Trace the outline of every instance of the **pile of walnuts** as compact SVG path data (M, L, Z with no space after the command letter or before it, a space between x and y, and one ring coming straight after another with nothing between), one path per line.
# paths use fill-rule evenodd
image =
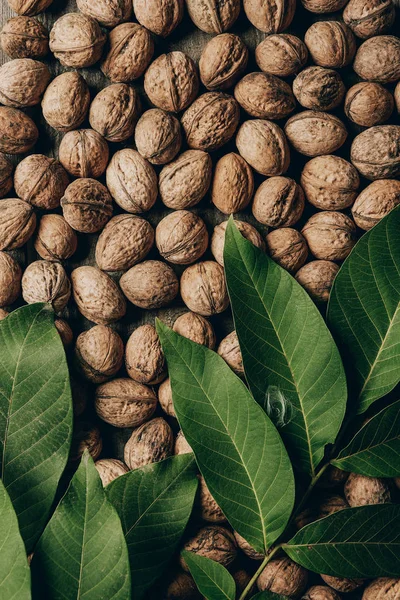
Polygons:
M126 341L111 325L125 317L127 308L156 310L176 304L185 306L172 324L175 331L218 352L237 375L244 376L236 332L218 341L210 318L225 311L230 306L225 282L223 253L227 215L239 213L236 224L244 236L295 276L317 303L326 303L336 273L362 231L368 230L400 202L400 39L394 35L395 9L391 0L301 0L252 0L184 0L157 0L130 0L77 0L77 10L57 18L50 31L35 17L50 6L53 0L7 0L17 16L5 23L0 35L2 51L11 58L0 70L0 319L18 302L50 302L58 316L55 323L70 357L75 411L77 418L71 463L89 448L105 485L127 471L191 449L177 429L170 384L161 347L153 324L138 326ZM239 590L245 587L260 556L240 536L226 527L224 516L201 478L195 513L200 525L184 547L232 567ZM385 481L351 474L345 483L338 473L332 473L322 505L302 516L301 525L345 507L390 501L392 490ZM258 580L259 589L299 598L310 584L307 572L284 557L271 561ZM180 25L185 12L197 28L210 35L198 62L177 50L156 56L160 38L166 38ZM344 592L360 588L365 582L322 577L302 597L309 600L338 600ZM103 451L99 422L128 430L123 460L99 458ZM198 594L184 562L157 597L195 599ZM399 580L377 580L364 590L363 600L390 598L400 590ZM248 22L265 37L252 52L231 27ZM62 138L54 158L33 152L51 127ZM68 322L70 301L93 326L75 338ZM93 94L80 69L99 68L110 84ZM70 267L89 234L95 234L95 253L84 266ZM211 200L218 224L211 232L199 212ZM87 421L85 380L93 392L96 420ZM297 19L309 20L303 40L286 31ZM22 271L17 250L26 246L37 257ZM61 73L55 78L45 62L51 52ZM152 216L159 206L166 214L155 226ZM40 108L46 126L39 131L35 121ZM239 548L248 562L236 562Z

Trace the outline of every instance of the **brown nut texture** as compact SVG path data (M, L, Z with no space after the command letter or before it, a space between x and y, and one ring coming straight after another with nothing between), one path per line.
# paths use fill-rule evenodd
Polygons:
M400 203L400 181L396 180L387 180L378 180L372 183L363 190L357 198L352 209L352 215L358 227L364 230L369 230L375 225L393 209Z
M303 266L307 259L308 255L308 247L305 239L300 232L291 228L287 227L277 229L269 233L266 237L266 242L268 251L272 259L285 269L292 273L296 272Z
M60 263L42 260L38 260L30 264L26 269L22 278L22 295L25 301L29 304L39 302L47 302L51 303L56 313L60 312L64 309L68 302L71 294L71 285L64 269Z
M129 338L126 346L125 357L126 370L130 378L142 384L154 385L161 382L166 377L166 367L165 360L158 335L154 327L150 324L146 324L135 329Z
M96 178L101 176L104 172L107 166L109 157L109 149L106 140L98 133L91 129L81 129L66 133L61 142L59 148L59 159L64 168L71 174L76 177L83 178Z
M7 195L13 185L13 165L4 155L0 153L0 199Z
M225 237L228 221L224 221L215 227L214 230L211 241L211 251L216 261L222 266L224 266L224 255ZM235 224L242 235L244 237L259 249L265 251L265 243L262 237L255 227L248 223L247 222L235 220Z
M65 66L75 68L82 68L92 66L100 59L106 39L106 35L102 31L97 21L81 13L74 12L65 14L55 22L50 32L50 50L59 61Z
M303 212L305 203L303 190L293 179L286 177L279 176L275 177L271 177L263 182L259 187L254 197L252 209L253 214L257 221L265 225L273 227L290 227L296 223L300 218Z
M4 25L0 34L0 41L2 49L10 58L43 58L49 51L49 36L48 31L45 26L35 19L24 16L18 16L8 20Z
M74 300L77 305L79 312L89 320L97 324L102 324L107 325L120 319L125 315L126 309L126 302L119 288L111 278L100 270L90 266L83 266L72 271L71 276L73 294Z
M323 67L313 66L306 69L297 76L293 83L293 92L295 97L302 106L309 109L319 111L327 111L338 107L341 103L345 95L346 89L339 73L332 69L327 69Z
M298 152L307 156L316 156L333 153L343 145L347 137L347 131L343 122L335 116L324 112L308 110L297 114L288 120L285 126L285 132L291 144Z
M49 125L59 131L66 132L76 129L82 124L86 117L90 103L90 94L88 86L84 78L77 71L73 71L63 73L55 78L49 85L44 94L42 102L42 107L43 115Z
M103 384L97 387L95 394L95 409L98 416L107 423L119 428L134 427L138 427L150 419L154 412L157 404L157 398L152 389L146 386L127 378L119 378ZM125 461L130 468L135 468L132 462L128 462L125 454ZM138 433L137 441L141 442L140 436Z
M207 317L223 312L229 306L229 300L225 283L224 270L217 262L211 261L206 261L194 264L187 268L182 275L181 280L181 295L184 302L191 311Z
M184 0L133 0L134 12L138 22L152 32L163 37L167 37L179 24L183 18L184 10Z
M132 4L131 0L77 0L77 7L81 13L94 19L102 25L106 27L114 27L121 23L129 20L132 12Z
M176 416L173 405L172 392L170 380L168 377L167 379L163 381L159 387L158 392L158 399L162 410L169 416L176 418ZM176 440L178 443L179 433ZM176 455L180 452L175 452Z
M257 579L257 586L260 591L267 590L274 593L296 597L300 595L304 590L308 581L308 573L304 568L297 564L287 557L272 560L265 568Z
M331 289L335 278L339 270L339 266L332 261L322 260L317 260L308 263L299 269L295 277L298 282L308 293L316 303L323 303L328 301Z
M154 44L150 34L145 28L136 23L123 23L112 29L109 35L109 46L108 51L100 67L105 76L109 78L112 82L127 83L140 77L144 73L151 61L154 51Z
M306 240L311 252L317 259L328 260L342 260L347 257L356 242L356 228L354 222L348 217L342 213L334 211L324 211L315 214L307 221L302 230L302 233Z
M232 533L227 529L223 527L215 525L210 525L201 529L190 539L184 544L183 549L214 561L226 567L230 565L235 559L237 555L237 548L236 541ZM187 571L189 570L186 563L181 556L180 561L181 566Z
M153 587L153 594L149 596L150 600L157 600L161 597L167 600L202 600L202 598L193 579L189 574L182 571L177 571L168 576L167 582L161 581L162 586L161 593L159 585L154 591Z
M55 214L46 214L41 217L37 231L34 245L36 251L42 259L50 261L61 261L66 260L74 254L77 248L78 240L75 232L61 215Z
M116 459L103 459L96 461L95 466L100 477L102 481L103 487L105 487L120 476L125 474L130 471L127 466L121 461Z
M33 210L33 206L21 199L5 199L0 202L0 250L10 250L19 248L27 242L33 234L36 226L36 216Z
M176 264L191 264L200 258L208 248L208 234L206 226L204 222L200 217L189 211L183 210L179 210L171 213L161 220L156 229L155 239L157 248L161 256L169 262Z
M207 0L186 0L186 6L191 19L198 29L211 34L220 34L230 29L239 16L241 5L240 0L213 0L210 2Z
M179 280L170 266L160 261L152 260L148 260L134 266L121 277L120 282L121 289L130 302L135 305L145 309L153 309L160 308L169 304L177 295L179 291Z
M196 343L206 346L211 349L214 349L216 344L216 336L213 328L210 322L202 316L192 312L187 312L177 318L173 326L173 330L180 335L187 338Z
M240 549L246 556L253 560L259 561L264 559L265 555L258 552L241 536L238 532L234 531L234 536L237 544Z
M55 319L54 324L58 332L65 350L67 350L71 345L73 341L74 335L72 330L68 323L63 319L57 318L59 319Z
M250 22L258 29L268 34L279 33L287 29L290 25L294 16L296 8L296 0L244 0L243 4L246 15Z
M125 462L130 469L134 469L163 460L172 454L174 440L172 430L166 421L162 418L158 417L149 421L133 431L124 449L124 458Z
M133 135L134 129L140 113L140 100L134 88L123 83L116 83L106 87L99 92L94 99L90 107L89 118L91 127L106 139L111 142L119 142L124 141Z
M247 120L241 126L236 137L236 145L240 154L257 172L267 176L281 175L288 169L290 161L290 153L289 148L285 134L280 127L271 121L258 119L260 120Z
M167 207L178 210L192 207L199 203L203 198L207 192L210 186L212 175L212 162L209 154L201 150L188 150L180 155L172 162L163 168L160 174L159 179L160 195L163 202Z
M378 578L368 585L363 593L362 600L396 600L396 597L398 597L400 590L400 579L382 578Z
M86 421L79 421L75 423L74 428L70 453L70 461L72 462L79 461L86 449L90 454L95 462L99 457L102 450L103 444L99 428L91 423Z
M41 98L51 78L49 70L47 66L39 61L28 58L17 58L3 64L0 68L0 101L3 105L18 108L22 108L32 106L40 103Z
M9 314L7 311L2 308L0 308L0 321L6 318Z
M68 175L59 161L40 154L34 154L27 157L20 162L16 168L14 176L14 185L17 195L22 199L36 207L45 210L53 209L59 206L61 197L62 197L69 183Z
M303 41L291 34L274 34L265 38L256 48L255 55L256 61L260 69L266 73L282 77L286 77L298 73L307 62L308 54L307 48Z
M324 586L317 585L310 588L307 591L302 597L302 600L341 600L340 596L336 592L336 591L328 587Z
M354 57L356 50L356 44L354 36L350 28L342 22L336 21L318 21L312 25L307 31L305 35L305 42L312 58L315 64L319 66L331 68L341 68L351 63Z
M355 579L334 577L321 574L321 577L325 583L327 583L329 586L337 591L344 593L350 593L354 591L360 587L366 582L362 579Z
M0 152L12 154L22 154L28 152L35 144L39 136L38 130L32 119L27 115L21 111L10 107L4 107L0 106Z
M395 7L392 0L350 0L345 8L343 15L344 22L348 25L357 36L364 39L372 37L386 32L393 25L395 18Z
M287 117L295 108L296 102L289 84L275 76L269 74L256 72L248 74L239 81L235 88L234 93L235 97L238 102L247 113L256 118L277 120Z
M21 293L21 285L22 271L16 260L11 256L0 250L0 307L8 306L14 303Z
M218 90L225 90L233 86L246 68L249 54L248 50L241 38L234 34L224 33L214 37L207 43L202 52L199 63L200 77L202 82L207 89L211 91Z
M394 109L394 100L392 94L385 88L379 84L371 82L360 82L349 89L346 96L344 108L347 117L355 123L361 126L368 127L381 124L389 119Z
M135 131L135 142L138 152L151 163L157 165L162 165L171 162L175 157L180 149L182 141L180 125L178 120L172 115L160 109L150 109L144 113L137 123Z
M252 171L247 162L239 155L235 153L229 153L220 158L215 167L213 180L211 197L214 204L219 210L225 214L230 214L241 211L250 203L254 189L254 179Z
M368 179L373 180L391 178L397 178L400 173L400 126L392 125L382 125L369 128L358 135L353 141L351 148L351 161L361 174Z
M177 455L192 453L193 451L183 434L182 431L179 431L176 437L174 449L174 454Z
M357 196L357 191L360 185L360 179L357 171L352 164L340 157L332 155L323 155L312 159L305 164L301 176L301 185L308 201L317 208L323 210L342 210L352 205Z
M302 4L308 11L319 14L336 12L342 9L346 4L349 0L302 0Z
M218 353L228 365L238 376L242 377L244 376L244 372L242 356L236 331L233 331L225 337L221 342L218 347Z
M53 0L8 0L9 6L17 13L21 15L33 16L38 14L44 11L52 4Z
M372 477L368 477L351 472L344 486L345 497L350 507L355 507L376 504L391 503L391 495L389 486L385 479L381 479Z
M199 481L198 494L196 499L195 510L200 518L204 521L211 523L222 523L226 521L226 519L221 509L213 497L203 477L199 474L198 479Z
M96 180L88 178L82 178L74 181L67 188L61 202L64 217L71 227L77 231L84 233L93 233L98 231L103 228L112 215L112 199L106 187Z
M124 353L124 345L119 335L109 327L102 325L97 325L87 331L81 333L76 340L75 351L75 360L81 374L89 381L96 384L102 383L108 380L118 372L122 366Z
M359 48L356 55L353 66L355 72L363 79L369 81L374 81L380 83L391 83L400 80L400 40L397 36L386 36L379 36L373 37L365 41Z

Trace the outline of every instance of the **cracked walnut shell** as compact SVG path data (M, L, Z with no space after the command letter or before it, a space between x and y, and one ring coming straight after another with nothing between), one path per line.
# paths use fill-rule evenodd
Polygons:
M22 271L19 265L15 259L7 253L0 251L0 307L8 306L14 303L21 293L21 285Z
M86 118L90 103L90 94L88 86L84 78L76 71L63 73L54 79L47 88L44 94L42 102L42 109L44 118L50 126L62 132L67 132L78 128Z
M109 49L100 67L105 76L113 82L127 83L140 77L144 73L151 61L154 51L154 44L150 34L145 28L136 23L123 23L112 29L109 35Z
M259 120L247 120L241 126L236 137L236 145L240 154L257 172L267 176L271 176L280 175L288 169L290 162L290 152L285 134L279 126L271 121L258 119Z
M142 384L154 385L161 382L166 377L166 367L165 360L158 334L153 326L148 323L135 329L129 338L126 346L125 357L126 370L130 378Z
M216 344L216 336L213 328L210 322L202 316L192 312L187 312L177 318L173 326L173 330L180 335L187 338L196 343L206 346L211 349L214 349Z
M266 37L256 48L255 56L257 64L261 70L272 75L283 77L294 75L300 71L307 61L308 55L308 51L304 42L297 37L290 34L274 34Z
M13 198L1 200L0 205L0 250L10 250L19 248L25 244L32 236L36 227L36 216L32 205L22 200Z
M184 10L184 0L133 0L133 4L135 16L139 23L145 27L150 31L162 37L167 37L179 24L183 18Z
M45 210L53 209L59 206L62 197L69 183L68 175L59 161L40 154L34 154L27 157L20 162L16 168L14 176L14 185L17 195L22 199L36 207Z
M213 203L219 210L225 214L230 214L239 212L245 208L250 202L253 195L254 187L254 179L252 170L246 161L239 155L235 153L230 153L221 157L215 166L211 197Z
M186 6L191 19L198 29L211 34L220 34L230 29L239 16L241 5L240 0L214 0L210 2L207 0L186 0Z
M214 230L211 241L211 251L216 261L222 266L224 266L224 255L225 237L228 221L224 221L215 227ZM262 237L257 230L257 229L247 222L235 220L235 224L242 235L244 237L254 245L265 252L265 243Z
M75 232L60 214L46 214L41 217L38 228L34 245L36 251L42 259L50 261L61 261L66 260L74 254L77 248L78 240Z
M80 313L89 320L97 324L107 325L120 319L126 314L126 302L117 284L107 275L95 267L87 266L83 266L72 271L71 277L73 296L76 304Z
M119 335L109 327L102 325L97 325L86 331L82 332L77 338L75 346L75 360L81 374L89 381L93 383L98 384L105 382L117 373L121 368L123 363L124 349L123 343Z
M296 102L289 84L275 76L269 74L256 72L248 74L239 81L235 88L234 93L236 99L241 106L247 113L256 118L277 120L287 117L295 108Z
M65 14L58 19L54 24L50 32L50 50L59 61L65 66L75 68L82 68L91 66L99 60L106 40L106 36L102 31L97 21L81 13L74 12Z
M149 421L133 431L124 449L124 458L125 462L130 469L134 469L163 460L171 455L173 450L174 437L171 428L163 418L159 417Z
M100 134L93 130L89 129L81 129L66 133L61 142L59 148L59 159L64 168L72 175L79 178L96 178L101 176L106 169L109 157L109 150L107 142Z
M212 261L207 261L194 264L187 268L182 275L181 280L181 295L184 302L190 310L203 316L211 316L222 312L229 306L229 300L227 292L223 267L216 262Z
M175 51L160 56L154 61L151 64L147 70L144 79L144 89L151 102L157 107L164 110L172 112L179 112L187 108L193 101L196 97L199 89L199 80L195 63L190 57L182 52Z
M279 33L287 29L290 25L294 16L296 8L296 0L244 0L243 3L246 15L250 22L258 29L268 34Z
M200 77L202 82L207 89L211 91L218 90L225 90L234 85L247 66L249 53L246 46L239 36L233 34L225 33L214 37L207 43L202 52L199 63Z
M37 141L39 134L37 127L31 118L21 111L10 107L4 107L0 106L0 152L12 154L22 154L30 151Z
M396 180L383 179L375 181L365 188L358 196L352 208L352 215L358 227L364 230L369 230L375 225L393 209L400 204L400 181Z
M133 135L137 121L139 117L141 108L139 97L134 88L123 83L116 83L106 87L99 92L94 99L90 107L89 120L91 127L95 130L107 140L111 142L119 142L124 141Z
M38 260L30 264L26 269L22 278L22 295L24 299L28 304L40 302L47 302L51 303L55 312L58 313L62 311L67 304L71 294L71 285L64 269L60 263L42 260Z
M0 68L0 102L6 106L18 108L23 108L39 104L42 96L51 78L49 70L47 66L39 61L28 58L17 58L3 64Z
M303 190L293 179L286 177L279 176L275 177L271 177L263 182L259 187L254 197L252 209L253 214L257 221L265 225L272 227L289 227L295 224L300 218L303 212L305 203Z
M269 253L272 259L289 272L294 273L302 267L306 261L308 256L308 247L305 239L300 232L294 229L286 227L287 228L279 228L269 233L266 237L266 242Z
M208 234L206 226L204 222L200 217L189 211L179 210L171 213L162 219L157 226L155 239L158 250L161 256L169 262L176 264L191 264L200 258L208 248Z
M160 308L167 305L174 300L179 291L179 281L176 275L170 266L160 261L154 260L148 260L134 266L121 277L120 282L121 289L130 302L135 305L145 309L153 309Z
M307 200L314 206L322 210L342 210L352 205L357 196L357 192L360 185L360 181L358 173L352 164L340 157L332 155L323 155L312 159L305 164L301 176L301 185L305 193Z
M128 427L138 427L152 417L157 405L157 398L152 389L146 386L127 378L118 378L97 387L95 394L95 409L97 414L102 420L115 427L125 428ZM130 468L136 468L131 461L127 461L125 455L125 461ZM137 441L140 442L140 434Z
M287 122L285 126L285 132L291 144L298 152L307 156L316 156L333 153L343 145L347 138L347 130L343 122L338 118L332 114L323 112L310 110L299 113L291 117Z
M312 254L318 259L335 261L338 260L344 260L348 255L356 243L356 227L353 221L348 217L342 213L333 211L328 212L324 211L315 214L307 221L302 230L302 233L306 240Z
M132 4L131 0L77 0L77 7L80 12L94 19L102 25L111 28L116 26L121 23L129 20L132 12Z
M316 303L323 303L328 301L331 289L335 278L339 270L339 266L333 262L325 260L316 260L306 264L300 268L295 277L298 282L307 292Z
M167 207L177 210L184 209L194 206L200 202L207 192L210 186L212 175L212 162L209 154L201 150L189 150L179 155L173 162L164 167L161 172L159 178L160 195L163 202Z
M158 193L157 176L151 164L136 151L129 148L125 148L115 153L110 162L107 169L106 176L107 186L116 203L124 210L130 213L141 213L150 210L156 201Z
M168 163L174 159L180 149L182 141L180 123L174 116L160 109L150 109L144 113L137 123L135 131L135 142L138 152L151 163L157 165L162 165Z
M112 199L106 187L96 180L88 178L82 178L76 180L68 186L61 201L64 217L71 227L77 231L84 233L93 233L98 231L103 228L112 215Z

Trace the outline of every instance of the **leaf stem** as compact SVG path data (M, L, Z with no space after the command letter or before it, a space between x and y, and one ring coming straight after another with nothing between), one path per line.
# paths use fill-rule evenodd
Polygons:
M255 583L259 576L266 566L274 556L280 549L280 546L277 546L271 550L271 551L264 559L257 570L252 577L240 596L238 600L244 600L248 595L252 589Z

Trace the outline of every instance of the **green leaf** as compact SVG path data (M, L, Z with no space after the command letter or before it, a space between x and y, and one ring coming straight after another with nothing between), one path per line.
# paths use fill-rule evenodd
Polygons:
M361 429L350 442L347 447L342 450L336 459L332 461L333 465L343 470L352 472L371 477L400 477L400 400L381 411L366 424Z
M226 568L220 564L205 557L183 550L182 555L190 570L190 572L202 596L207 600L235 600L236 596L236 585L233 578Z
M39 541L34 553L32 568L34 598L50 600L129 600L131 596L130 574L128 553L120 521L116 511L107 499L99 476L89 453L86 451L65 495L59 504Z
M300 530L288 544L283 545L283 549L293 560L311 571L337 577L357 578L400 577L400 505L382 504L345 509L313 523Z
M31 600L30 581L30 573L24 544L20 534L16 515L9 497L5 488L0 479L0 598L7 600Z
M331 293L328 311L328 322L341 351L344 361L348 365L349 381L352 386L352 395L353 410L362 413L375 401L390 392L400 380L400 223L400 206L383 219L360 239L338 273Z
M135 600L142 598L145 592L160 576L170 561L182 537L191 513L198 483L196 466L192 453L173 457L132 471L110 483L106 490L109 499L116 509L120 517L127 544L131 567L133 591Z
M256 400L281 428L281 432L293 460L299 468L313 475L324 454L324 446L335 441L344 417L347 395L345 374L338 350L318 310L306 292L293 277L247 240L243 238L231 219L227 227L224 260L228 288L238 337L243 357L244 367L249 386Z
M213 496L232 526L259 552L265 552L284 530L292 511L294 499L294 480L290 461L278 432L266 414L254 400L241 380L234 374L221 357L207 348L177 334L158 321L157 329L167 361L171 382L175 412L186 439L194 451L198 465Z
M14 311L4 320L0 322L0 475L11 499L18 517L21 534L24 540L28 553L32 550L46 523L55 495L59 480L67 461L72 429L72 404L67 363L61 339L54 325L54 316L49 306L44 304L33 304Z
M289 597L281 595L282 594L276 594L267 590L264 591L259 593L255 596L252 597L251 600L290 600Z

